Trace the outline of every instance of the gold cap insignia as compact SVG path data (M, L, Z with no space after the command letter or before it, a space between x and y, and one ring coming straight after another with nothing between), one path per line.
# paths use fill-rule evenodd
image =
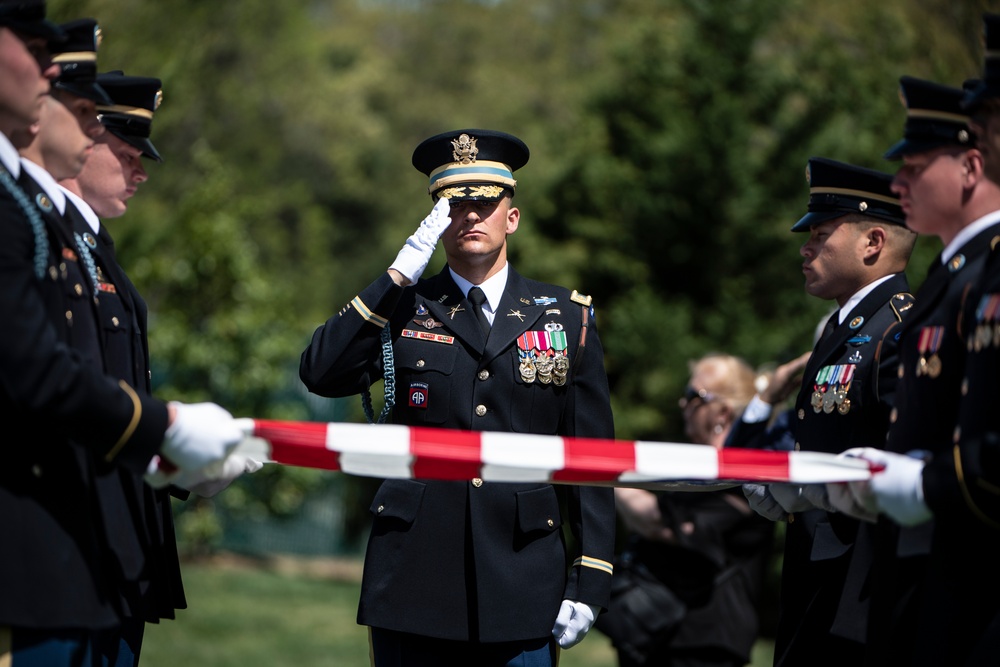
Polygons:
M457 139L452 140L454 161L464 164L475 162L478 154L478 149L476 145L477 139L463 132Z
M163 99L163 94L162 89L157 91L154 100L153 111L157 110L162 103Z
M867 202L863 201L861 202L860 202L858 207L859 211L863 212L867 210L868 206Z

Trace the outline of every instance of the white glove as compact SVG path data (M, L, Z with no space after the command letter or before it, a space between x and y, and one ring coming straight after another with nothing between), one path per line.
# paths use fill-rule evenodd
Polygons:
M448 198L440 198L430 213L421 223L417 230L408 239L389 268L396 270L408 279L411 284L417 281L429 263L439 239L451 223L450 214L450 204Z
M583 639L594 623L600 608L573 600L564 599L561 604L552 632L561 648L568 649L576 645Z
M743 485L742 488L744 495L748 501L750 507L758 514L772 521L778 521L786 519L788 514L781 506L770 492L768 485L748 483Z
M922 481L922 473L926 462L920 458L872 448L856 448L843 453L860 457L872 463L883 466L882 470L874 472L868 481L850 483L850 488L859 504L864 508L883 512L896 522L904 526L915 526L930 520L933 516L924 499Z
M181 471L194 471L202 469L211 464L223 461L242 439L244 435L239 422L225 409L214 403L185 404L172 402L175 412L174 422L168 427L159 455L172 463Z
M822 509L828 511L836 510L829 502L824 485L818 484L808 484L804 485L785 483L771 483L769 487L772 495L776 501L786 512L791 513L817 509Z
M236 479L243 474L256 472L263 467L263 463L238 452L233 452L224 461L215 463L193 472L182 472L172 480L172 484L206 498L214 496L226 488Z
M836 510L853 518L872 523L877 522L877 513L868 510L858 503L853 494L848 483L839 482L835 483L827 483L827 497Z

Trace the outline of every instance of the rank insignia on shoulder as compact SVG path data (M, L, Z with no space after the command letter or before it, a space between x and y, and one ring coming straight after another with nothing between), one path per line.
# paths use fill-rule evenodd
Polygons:
M915 302L913 295L909 293L896 293L890 302L898 317L904 312L912 308Z
M581 305L586 306L591 306L592 302L592 297L589 295L581 295L577 290L573 290L570 297L570 300Z

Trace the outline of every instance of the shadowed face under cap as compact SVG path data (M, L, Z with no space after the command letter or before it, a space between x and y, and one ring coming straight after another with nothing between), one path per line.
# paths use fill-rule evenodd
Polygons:
M84 98L90 99L100 105L112 105L112 100L96 82L97 72L97 50L101 40L101 31L95 19L85 18L60 25L67 38L53 48L53 62L60 65L60 74L54 83L55 87Z
M815 225L849 214L858 214L883 220L889 223L905 226L905 218L897 196L890 189L893 175L821 157L814 157L809 160L806 173L810 188L808 211L791 229L796 232L808 231Z
M967 91L911 77L905 76L900 78L900 97L907 111L903 138L885 153L884 158L888 160L896 160L908 155L925 152L944 146L957 146L974 149L976 142L968 124L970 118L962 105Z
M519 138L503 132L479 129L463 129L443 133L427 139L418 145L412 156L412 165L430 178L428 192L435 200L445 197L453 201L497 201L507 194L513 194L517 185L512 173L526 164L529 158L529 149Z
M129 76L117 71L99 74L96 81L107 93L112 101L112 105L97 105L101 121L107 130L142 151L144 155L157 161L163 160L149 138L154 113L158 108L162 100L161 80L157 78L138 76Z

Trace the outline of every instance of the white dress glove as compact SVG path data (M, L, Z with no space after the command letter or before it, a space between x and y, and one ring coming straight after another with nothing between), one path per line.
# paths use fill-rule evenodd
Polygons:
M263 463L239 452L233 452L224 461L215 463L197 471L180 473L172 480L172 484L206 498L214 496L229 486L232 482L243 474L256 472L263 467Z
M420 277L430 261L439 239L451 223L450 214L450 204L448 198L440 198L430 213L421 223L417 230L408 239L389 268L396 270L408 279L411 284L415 283Z
M772 521L778 521L786 519L788 514L781 506L770 492L769 485L763 484L747 483L742 486L744 495L748 501L750 507L758 514Z
M598 607L572 600L564 599L561 604L552 632L561 648L568 649L579 643L585 636L593 625L600 610Z
M202 469L211 464L223 461L244 436L244 432L239 423L227 410L214 403L185 404L172 402L175 412L174 422L168 427L159 455L166 459L182 471L193 471Z
M843 453L865 459L874 464L883 466L882 470L874 472L868 481L848 483L857 502L868 511L881 511L902 526L915 526L930 520L933 516L924 499L922 481L922 473L926 463L922 458L871 448L856 448Z

